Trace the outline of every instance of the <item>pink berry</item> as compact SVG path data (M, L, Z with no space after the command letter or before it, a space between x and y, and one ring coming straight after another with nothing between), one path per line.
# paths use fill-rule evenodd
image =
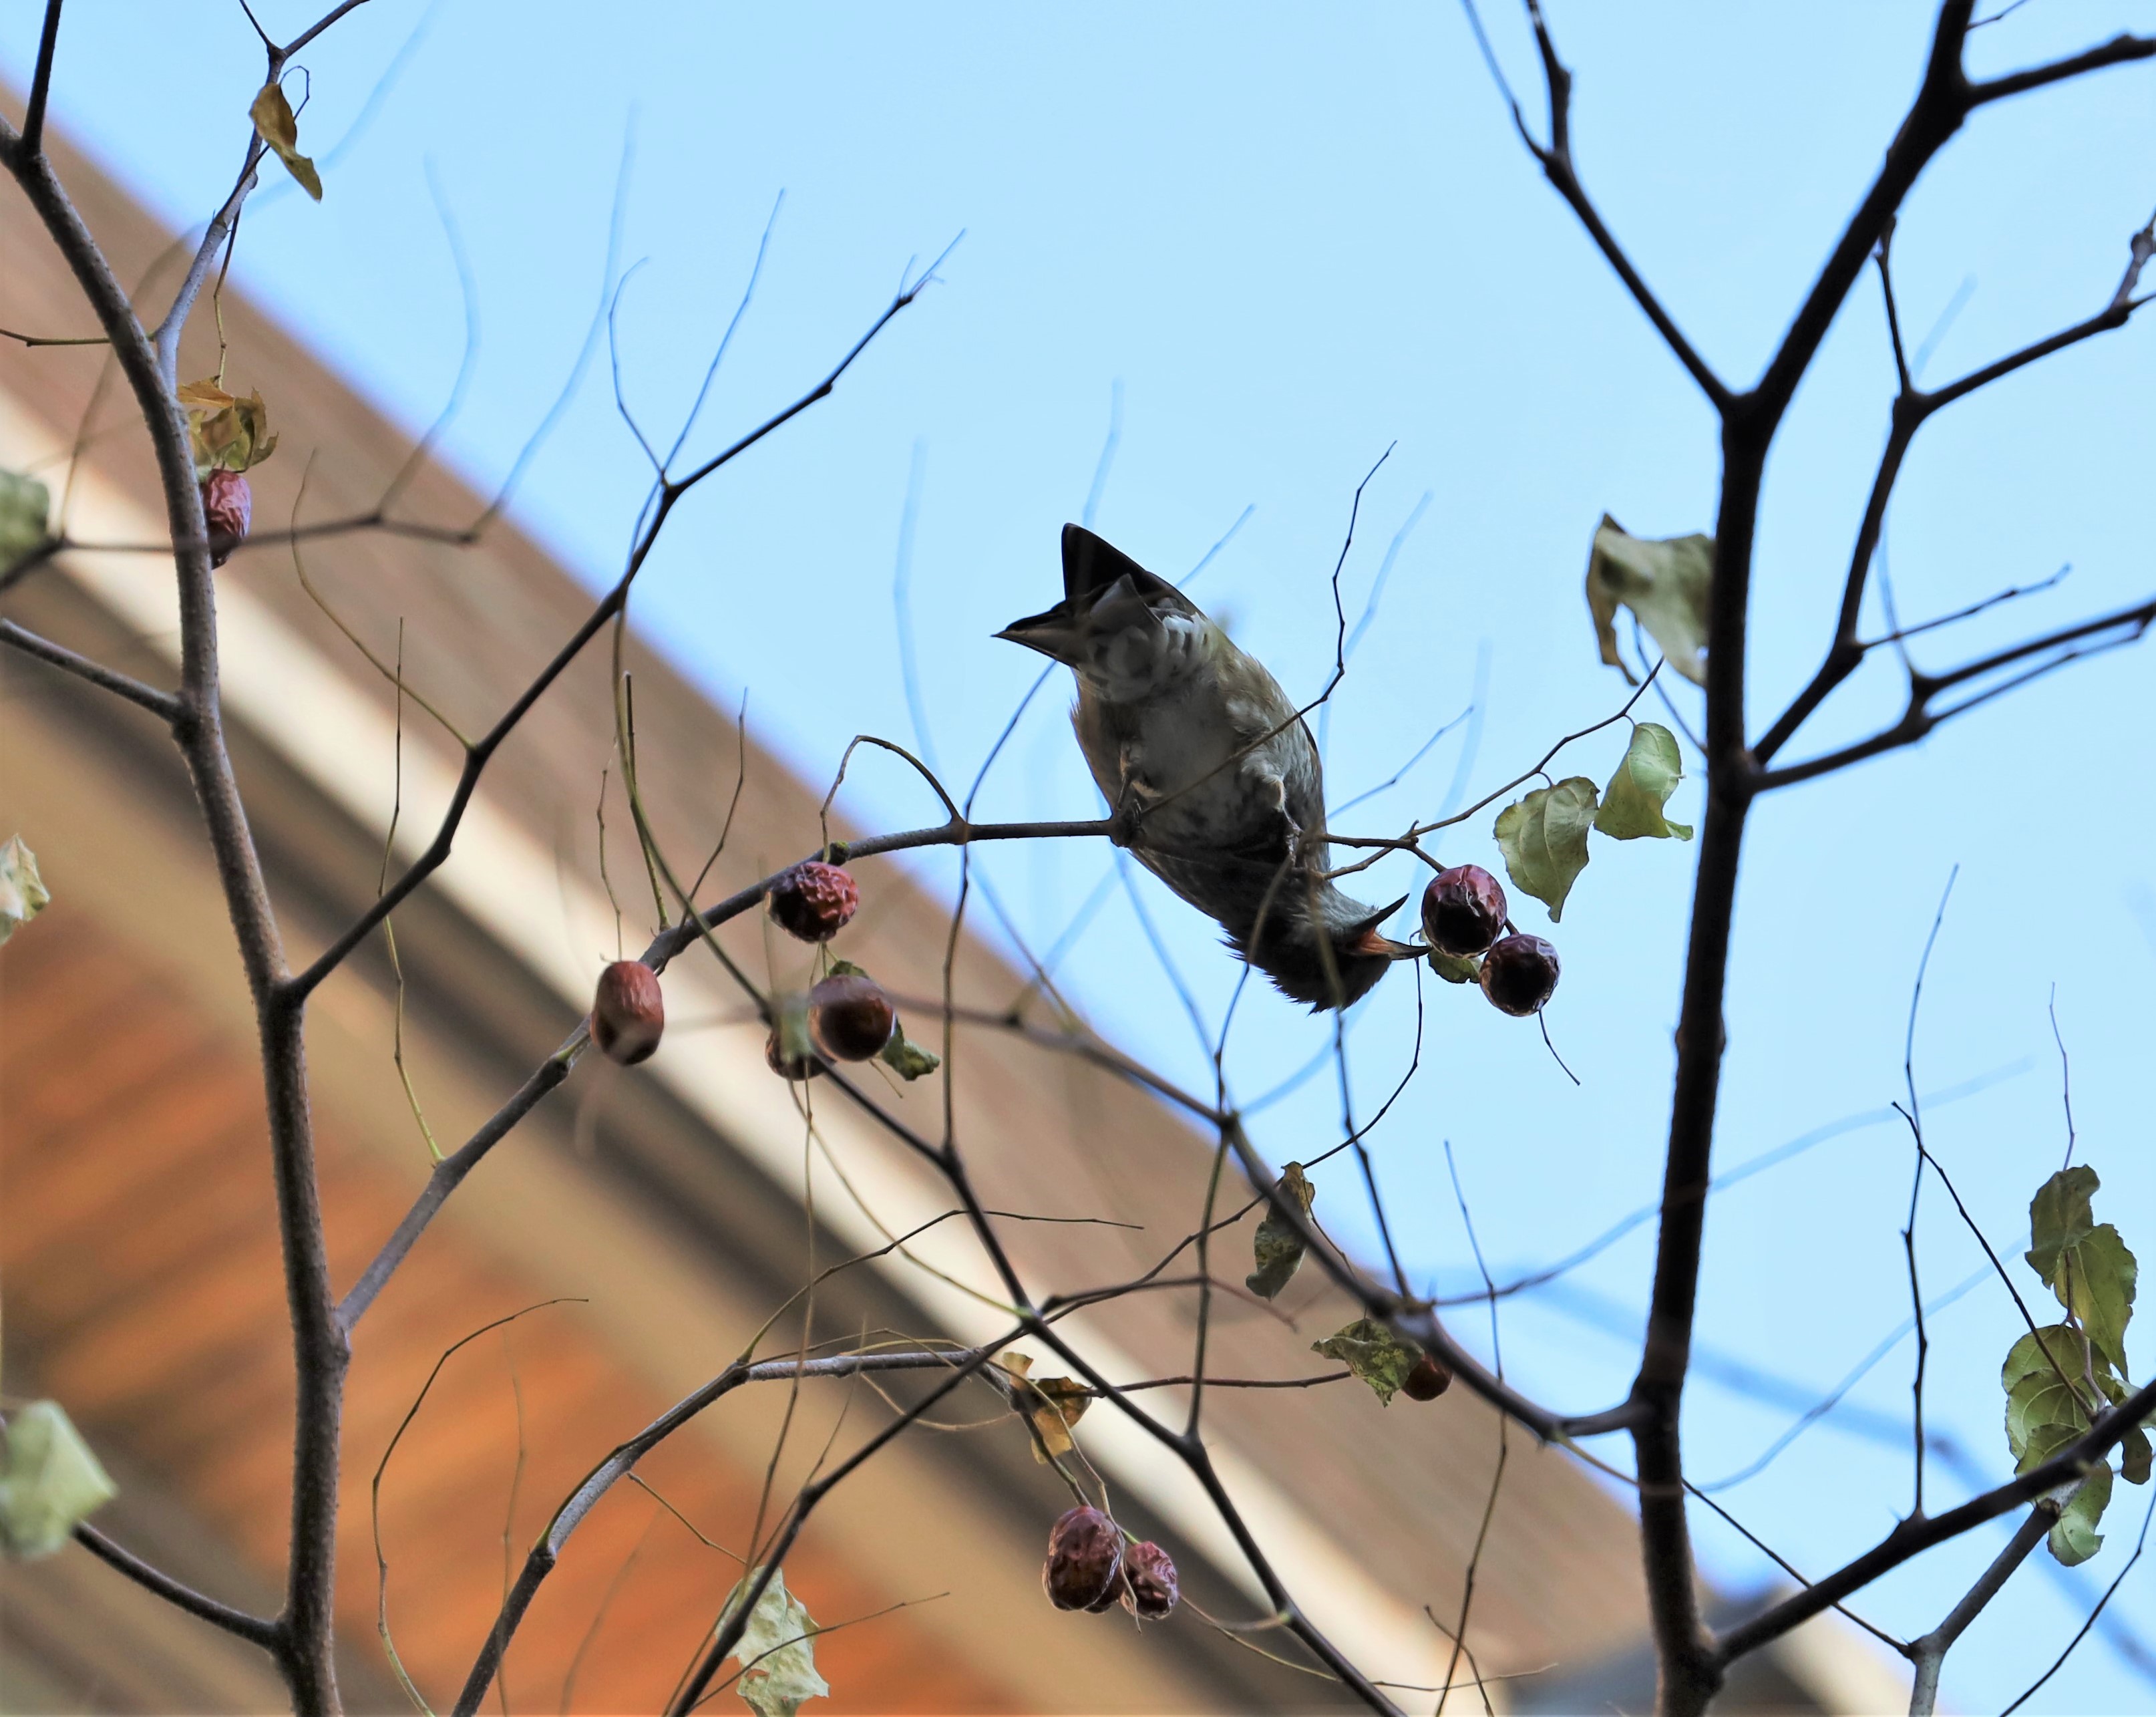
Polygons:
M608 964L598 979L591 1015L593 1040L604 1054L620 1065L634 1065L648 1058L658 1047L664 1028L663 997L658 975L642 962L623 960Z
M859 891L854 877L839 866L813 860L798 864L781 876L768 894L768 907L772 918L790 934L805 942L821 943L830 941L854 915L859 905Z
M808 1027L813 1040L822 1051L834 1060L860 1062L876 1056L890 1041L897 1021L894 1007L879 985L871 979L858 973L828 976L812 987L808 1000Z
M244 474L220 467L212 471L201 486L205 522L213 545L211 551L213 568L223 566L239 542L248 535L251 526L251 486Z

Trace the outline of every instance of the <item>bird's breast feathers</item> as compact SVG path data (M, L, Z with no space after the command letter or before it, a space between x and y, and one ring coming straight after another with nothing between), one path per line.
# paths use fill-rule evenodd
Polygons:
M1152 676L1132 697L1111 676L1082 675L1073 722L1095 779L1111 805L1118 804L1127 781L1142 805L1158 805L1146 817L1148 839L1164 846L1245 849L1276 846L1283 831L1281 810L1302 830L1322 829L1323 811L1315 747L1294 706L1268 671L1201 615L1184 626L1162 628L1176 641L1154 652Z

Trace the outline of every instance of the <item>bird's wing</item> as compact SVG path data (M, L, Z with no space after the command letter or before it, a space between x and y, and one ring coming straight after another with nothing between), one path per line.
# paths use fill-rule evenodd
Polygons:
M1286 693L1261 664L1245 655L1240 658L1248 681L1226 700L1226 713L1236 747L1247 749L1249 762L1281 779L1285 785L1286 809L1297 828L1307 833L1322 833L1326 823L1321 758L1312 733Z

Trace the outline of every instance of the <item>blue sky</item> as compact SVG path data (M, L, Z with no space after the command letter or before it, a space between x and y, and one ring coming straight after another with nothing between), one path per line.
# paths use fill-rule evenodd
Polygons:
M307 55L306 145L326 155L412 41L399 75L325 177L320 208L281 190L249 215L236 276L388 410L416 427L438 410L464 340L456 276L429 206L429 162L476 282L482 326L469 401L445 450L482 485L497 479L543 413L594 301L624 140L633 136L622 254L645 262L628 289L621 322L624 384L647 421L671 429L740 293L775 200L784 193L756 296L691 447L719 445L818 375L858 335L901 277L963 233L937 285L894 326L834 398L683 507L639 589L646 631L812 777L860 730L916 734L894 643L893 567L912 472L911 600L927 735L953 777L968 779L1035 670L998 628L1056 591L1056 527L1085 509L1120 394L1098 527L1141 560L1180 576L1250 508L1194 594L1310 696L1331 666L1327 583L1357 482L1396 443L1371 486L1342 585L1352 614L1404 525L1379 612L1328 720L1336 803L1388 778L1471 698L1486 659L1476 798L1607 714L1624 688L1597 661L1579 588L1589 537L1605 511L1645 535L1708 528L1716 486L1715 425L1568 213L1537 177L1451 5L1250 8L644 8L634 25L594 31L589 8L374 0ZM1948 873L1959 865L1918 1035L1918 1082L1928 1092L1990 1082L1934 1111L1933 1139L1974 1216L2010 1259L2034 1190L2065 1144L2046 1003L2056 986L2083 1155L2104 1177L2097 1213L2153 1244L2144 1098L2155 912L2145 655L2122 653L2046 681L1922 747L1765 802L1753 820L1734 960L1719 1166L1898 1094L1908 986ZM1788 8L1554 1L1553 24L1578 79L1574 141L1584 177L1614 226L1703 352L1748 380L1773 343L1888 140L1912 92L1929 8L1876 0ZM1522 1268L1563 1255L1655 1195L1691 850L1642 841L1599 850L1556 933L1565 979L1548 1015L1580 1084L1471 995L1429 995L1423 1076L1373 1140L1412 1263L1451 1289L1471 1281L1441 1143L1452 1141L1486 1250ZM2072 564L2059 588L1932 645L1944 661L2141 595L2156 579L2144 527L2156 332L2111 336L1980 395L1923 433L1888 521L1887 560L1906 615L1928 615ZM1906 319L1942 381L2094 311L2156 198L2148 146L2156 71L2114 72L1981 114L1908 204L1896 246ZM1822 1395L1907 1314L1907 1144L1892 1125L1845 1130L1717 1198L1702 1293L1701 1340ZM69 11L54 109L108 167L176 223L199 218L231 172L260 61L238 8L77 0ZM1892 369L1868 278L1798 399L1769 471L1753 628L1756 733L1814 665L1883 431ZM1874 1542L1907 1502L1907 1454L1839 1430L1835 1417L1722 1500L1807 1572ZM1505 1355L1537 1393L1571 1406L1599 1406L1622 1391L1644 1300L1651 1223L1573 1274L1564 1292L1509 1303ZM593 582L617 568L644 473L596 374L534 467L516 515ZM1965 1709L2001 1704L2046 1664L2125 1559L2146 1494L2121 1487L2103 1553L2071 1578L2031 1566L1949 1659L1948 1697ZM1198 1041L1118 891L1059 975L1117 1039L1201 1077ZM2018 1320L1994 1282L1936 1319L1931 1413L1997 1476L2006 1470L1995 1377ZM1062 719L1061 687L1027 716L981 800L988 816L1091 815L1096 801ZM1050 944L1105 871L1105 855L1069 845L982 861L1036 946ZM1702 1377L1688 1398L1690 1455L1702 1476L1730 1473L1761 1452L1796 1411ZM2100 40L2146 15L2128 5L2037 0L1979 34L1979 70ZM1229 1062L1246 1098L1324 1041L1324 1031L1271 997L1246 997ZM1921 1632L2004 1534L1980 1535L1865 1596L1866 1613ZM2156 1697L2115 1649L2093 1638L2030 1709L2144 1709ZM1206 924L1148 884L1141 890L1203 1012L1217 1024L1235 974ZM1350 1042L1365 1112L1398 1077L1415 1000L1405 976L1383 985ZM1466 729L1342 824L1383 833L1444 801ZM1259 1137L1275 1159L1312 1154L1337 1127L1337 1095L1323 1078L1267 1110ZM1983 1262L1936 1187L1928 1190L1919 1248L1931 1288L1958 1283ZM1899 687L1876 663L1807 738L1828 743L1892 715ZM870 827L923 820L931 808L896 769L860 774L855 815ZM1851 1397L1890 1422L1907 1411L1905 1342ZM1711 1570L1733 1585L1771 1571L1741 1540L1702 1517ZM1487 0L1499 56L1525 95L1535 62L1517 17ZM33 9L11 9L0 64L20 85L34 45ZM1345 1173L1319 1181L1335 1231L1368 1236ZM2156 1574L2139 1569L2115 1608L2156 1637ZM1622 741L1607 735L1563 760L1606 779ZM1486 815L1445 846L1496 867ZM1373 877L1373 900L1419 886L1406 861ZM290 34L308 8L272 0L265 20Z

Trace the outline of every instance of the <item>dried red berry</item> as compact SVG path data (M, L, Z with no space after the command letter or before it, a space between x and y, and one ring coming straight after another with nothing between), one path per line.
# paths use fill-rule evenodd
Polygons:
M1547 940L1530 934L1517 933L1498 941L1486 955L1479 977L1485 995L1496 1007L1512 1015L1523 1017L1537 1014L1550 998L1558 983L1560 967L1556 948Z
M238 543L248 535L251 526L251 486L244 474L220 467L212 471L201 486L206 525L213 545L211 550L213 568L223 565Z
M1491 873L1475 865L1462 865L1440 871L1428 884L1420 912L1425 937L1431 945L1446 954L1464 958L1485 953L1502 933L1508 912L1505 891Z
M1156 1543L1144 1540L1129 1548L1124 1555L1124 1591L1122 1600L1125 1607L1139 1618L1161 1621L1172 1612L1179 1598L1179 1583L1175 1565L1166 1551Z
M891 1039L897 1020L891 1002L873 979L856 973L828 976L812 987L808 1004L808 1027L815 1045L833 1059L851 1062L868 1061L880 1053Z
M779 1027L774 1024L768 1036L766 1046L767 1062L774 1073L792 1082L800 1082L819 1076L826 1070L823 1062L812 1053L796 1058L788 1058L783 1051Z
M664 1026L663 998L659 979L649 966L636 961L624 960L608 964L598 979L591 1017L593 1039L603 1053L619 1065L632 1065L647 1059L659 1046Z
M1434 1355L1425 1352L1411 1370L1401 1385L1402 1391L1413 1400L1422 1401L1432 1400L1445 1392L1453 1380L1452 1370Z
M1089 1506L1079 1506L1065 1512L1052 1526L1043 1576L1045 1591L1056 1607L1065 1610L1101 1610L1114 1603L1122 1589L1123 1535L1106 1514Z
M780 876L768 895L768 910L773 919L795 938L814 943L829 942L854 915L859 905L858 885L848 871L836 865L811 860L796 865Z

